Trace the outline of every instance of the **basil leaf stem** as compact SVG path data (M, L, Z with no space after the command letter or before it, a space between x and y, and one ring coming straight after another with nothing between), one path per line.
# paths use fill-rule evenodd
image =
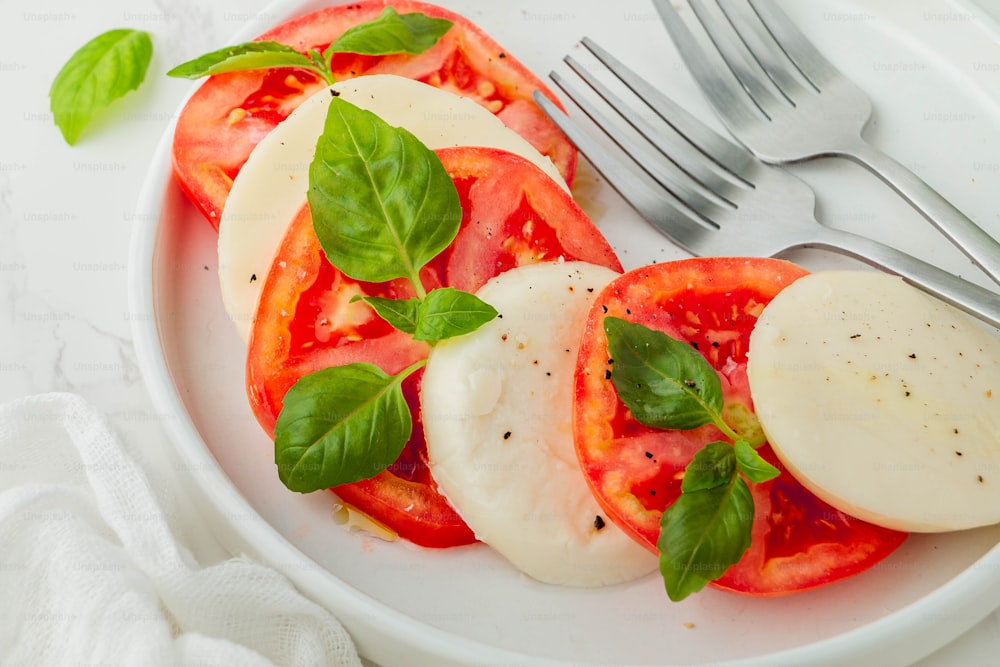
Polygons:
M400 299L356 295L394 328L432 345L440 340L468 333L497 316L497 311L472 294L451 288L425 289L419 271L456 238L462 218L462 206L454 184L437 155L406 130L390 126L378 116L333 96L310 170L307 196L316 236L328 260L343 273L359 281L380 283L403 278L411 283L415 297ZM324 369L301 377L286 394L275 428L275 457L280 479L290 490L308 492L374 477L397 459L412 434L412 416L402 391L402 382L427 363L425 358L393 377L372 364L358 363Z
M135 89L144 81L152 57L153 47L151 35L144 31L129 29L114 29L101 34L86 43L72 55L55 77L49 91L50 107L54 121L68 145L74 145L98 113L114 101Z
M749 407L737 402L726 404L718 374L699 353L686 344L658 331L612 316L604 318L608 352L614 364L610 375L619 397L638 422L655 428L687 430L713 423L733 444L717 440L704 445L686 466L679 496L663 513L657 546L660 552L660 569L669 598L678 602L718 578L743 557L751 542L755 504L747 482L758 483L773 479L781 472L761 457L754 447L764 444L763 432ZM730 426L725 417L733 421L737 427Z

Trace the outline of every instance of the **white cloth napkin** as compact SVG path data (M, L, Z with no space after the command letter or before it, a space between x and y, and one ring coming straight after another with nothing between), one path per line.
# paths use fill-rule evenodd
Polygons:
M341 624L328 612L304 597L281 574L241 556L203 567L177 542L144 472L129 455L97 409L78 396L61 392L23 398L0 406L0 663L23 665L119 664L124 665L361 665L353 644Z

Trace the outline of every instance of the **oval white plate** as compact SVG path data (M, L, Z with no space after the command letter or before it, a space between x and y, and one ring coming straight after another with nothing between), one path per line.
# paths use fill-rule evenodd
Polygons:
M334 525L330 513L334 498L328 492L302 496L286 491L274 474L271 443L252 419L243 388L243 344L223 310L217 282L216 235L175 186L170 170L168 130L151 162L132 246L130 295L135 339L144 377L203 505L227 547L256 555L287 575L306 593L332 610L352 632L363 655L383 664L809 664L912 662L939 647L989 613L1000 593L1000 528L958 534L913 536L891 558L860 577L813 592L780 599L749 599L708 590L680 604L669 604L655 575L630 585L597 590L576 590L541 585L518 574L483 545L436 551L349 534ZM876 112L866 136L916 171L994 234L1000 235L994 196L1000 188L1000 99L993 26L961 5L929 0L910 3L784 2L791 16L830 58L871 94ZM471 19L542 76L586 35L602 43L703 118L712 118L649 5L637 2L512 0L490 4L469 0L441 0ZM818 190L818 217L829 224L869 234L974 279L983 279L918 216L873 178L852 164L825 161L795 167ZM679 257L683 254L645 224L583 165L576 190L629 267ZM320 5L314 0L283 0L274 4L232 41L250 38L277 22ZM826 254L801 252L790 257L813 269L847 264Z

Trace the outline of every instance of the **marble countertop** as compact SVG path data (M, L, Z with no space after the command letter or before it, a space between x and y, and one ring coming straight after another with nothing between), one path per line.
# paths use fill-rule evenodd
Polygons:
M267 6L265 0L104 0L86 5L68 0L6 0L0 7L0 80L8 101L0 107L0 339L0 401L52 390L77 392L103 410L143 463L152 468L170 442L147 392L137 364L130 327L127 285L130 239L135 221L136 199L156 145L191 83L163 76L175 63L220 46ZM62 63L84 42L109 28L126 26L148 30L154 35L155 53L146 84L102 117L75 148L67 145L53 124L48 107L48 87ZM961 664L995 664L1000 653L1000 613L994 612L971 630L920 663L924 667ZM187 523L198 550L210 557L221 555L221 548L200 524L196 507L181 507L181 520ZM169 469L158 473L169 484Z

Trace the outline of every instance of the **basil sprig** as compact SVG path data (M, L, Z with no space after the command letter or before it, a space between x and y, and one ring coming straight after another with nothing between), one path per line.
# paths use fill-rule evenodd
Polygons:
M455 239L461 222L461 205L454 185L437 156L405 129L392 127L376 115L333 96L309 172L308 199L317 237L329 261L345 274L359 281L380 282L401 278L409 280L416 296L400 300L367 296L357 297L395 328L429 344L473 331L497 316L497 311L474 295L450 287L426 291L419 278L420 270ZM368 362L332 367L301 377L287 393L275 427L275 459L281 481L292 491L309 492L373 477L396 460L412 434L412 417L402 391L403 382L427 363L423 359L392 376Z
M747 481L754 483L766 481L778 476L779 470L760 457L753 445L762 443L756 436L753 442L736 431L723 418L726 408L718 374L700 354L687 345L661 332L611 316L604 319L609 355L614 361L611 378L621 400L639 422L656 428L686 430L714 424L733 443L718 441L709 443L695 455L685 470L680 497L663 513L657 546L660 553L660 571L670 600L679 601L700 590L709 582L722 576L730 566L738 562L750 545L754 515L754 503ZM741 422L749 422L748 415L741 415ZM748 428L755 436L758 429Z
M421 13L400 14L391 7L386 7L377 19L351 27L321 52L313 48L304 54L289 46L273 41L248 42L212 51L175 67L167 72L168 76L191 79L233 71L287 67L303 68L313 71L330 84L335 83L331 67L332 57L337 53L346 52L364 55L419 54L434 46L453 24L445 19L429 17Z
M122 28L107 31L90 40L74 53L55 77L49 91L50 107L54 121L68 144L74 145L99 112L116 100L138 87L143 82L152 57L153 47L151 35L144 31Z

